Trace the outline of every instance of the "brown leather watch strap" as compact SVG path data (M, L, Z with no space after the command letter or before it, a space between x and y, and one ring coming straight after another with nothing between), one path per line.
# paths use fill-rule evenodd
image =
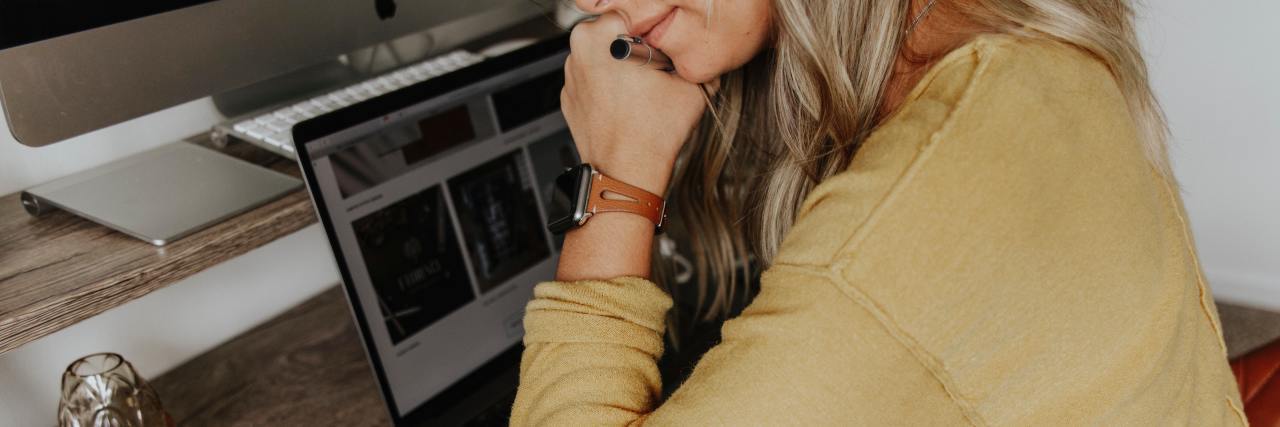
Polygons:
M586 208L587 212L593 215L606 212L626 212L636 214L649 219L655 226L660 231L664 221L665 202L663 198L644 190L609 177L597 171L593 171L591 190ZM604 197L606 193L614 193L631 200Z

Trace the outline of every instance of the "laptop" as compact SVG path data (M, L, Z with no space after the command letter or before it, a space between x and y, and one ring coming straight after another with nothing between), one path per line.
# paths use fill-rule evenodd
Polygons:
M523 333L522 318L535 284L554 277L560 243L545 228L547 217L569 209L566 202L551 199L554 177L579 161L559 106L564 61L568 53L567 36L561 36L301 122L292 129L300 166L341 275L349 304L386 405L396 426L505 423L516 387Z

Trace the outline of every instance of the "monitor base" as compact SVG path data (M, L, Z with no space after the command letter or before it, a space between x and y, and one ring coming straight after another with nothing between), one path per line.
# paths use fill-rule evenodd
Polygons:
M176 142L40 185L23 192L21 199L25 209L35 217L55 209L61 209L157 246L163 246L183 237L283 196L301 187L301 180L186 142Z

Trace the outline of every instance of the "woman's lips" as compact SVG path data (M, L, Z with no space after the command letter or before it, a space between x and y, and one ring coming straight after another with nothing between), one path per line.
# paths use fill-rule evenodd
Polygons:
M674 20L678 8L673 8L662 20L646 33L640 36L647 44L655 48L660 49L659 43L663 36Z

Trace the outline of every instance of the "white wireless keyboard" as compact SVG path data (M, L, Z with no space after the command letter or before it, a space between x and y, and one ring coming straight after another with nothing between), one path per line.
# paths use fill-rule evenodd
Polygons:
M469 66L482 61L485 57L461 49L376 77L268 112L216 125L213 131L216 141L231 136L263 147L278 154L291 158L296 158L295 149L291 131L293 125L310 118Z

